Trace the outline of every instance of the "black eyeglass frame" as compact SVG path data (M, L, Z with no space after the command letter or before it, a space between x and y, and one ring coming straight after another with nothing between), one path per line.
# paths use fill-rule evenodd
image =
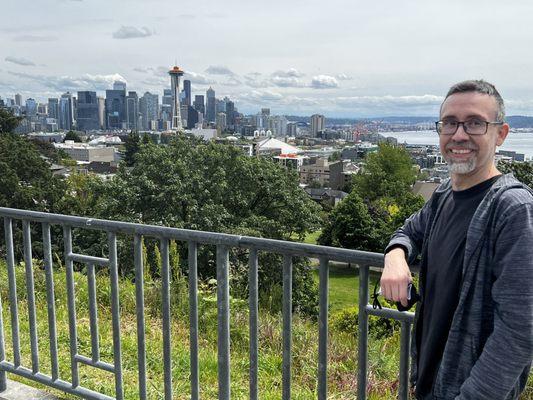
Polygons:
M468 128L465 124L470 121L456 121L457 126L456 127L455 131L452 133L442 133L442 126L439 130L439 124L441 125L445 122L441 120L435 122L436 130L439 135L452 136L456 133L460 125L464 126L463 127L463 129L468 135L477 136L484 135L487 133L489 124L490 125L502 125L505 123L502 121L484 121L480 120L480 122L484 122L485 124L485 129L483 133L476 133L476 134L468 132Z

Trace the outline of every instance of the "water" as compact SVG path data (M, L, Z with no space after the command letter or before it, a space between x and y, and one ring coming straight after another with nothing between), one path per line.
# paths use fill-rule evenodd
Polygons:
M526 155L526 159L533 159L533 132L510 132L503 145L498 148L502 150L515 151ZM438 145L438 134L434 131L407 131L403 132L380 132L380 134L386 137L393 137L397 139L398 143L402 143L428 145Z

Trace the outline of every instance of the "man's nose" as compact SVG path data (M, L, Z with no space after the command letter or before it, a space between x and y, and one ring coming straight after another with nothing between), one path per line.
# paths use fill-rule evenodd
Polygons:
M464 141L469 139L469 135L466 132L463 123L460 123L456 131L452 137L452 140L455 141L459 142L460 141Z

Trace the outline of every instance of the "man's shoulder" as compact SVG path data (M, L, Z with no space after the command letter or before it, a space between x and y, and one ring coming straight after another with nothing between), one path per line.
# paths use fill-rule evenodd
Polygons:
M523 183L519 181L511 174L507 174L502 176L494 186L494 198L501 206L508 207L513 207L517 205L526 205L533 206L533 190Z

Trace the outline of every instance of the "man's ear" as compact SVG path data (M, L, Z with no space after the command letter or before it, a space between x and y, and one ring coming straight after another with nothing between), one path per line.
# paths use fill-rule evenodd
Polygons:
M504 123L500 128L497 135L497 140L496 142L497 146L501 146L504 142L509 132L509 125L506 123Z

